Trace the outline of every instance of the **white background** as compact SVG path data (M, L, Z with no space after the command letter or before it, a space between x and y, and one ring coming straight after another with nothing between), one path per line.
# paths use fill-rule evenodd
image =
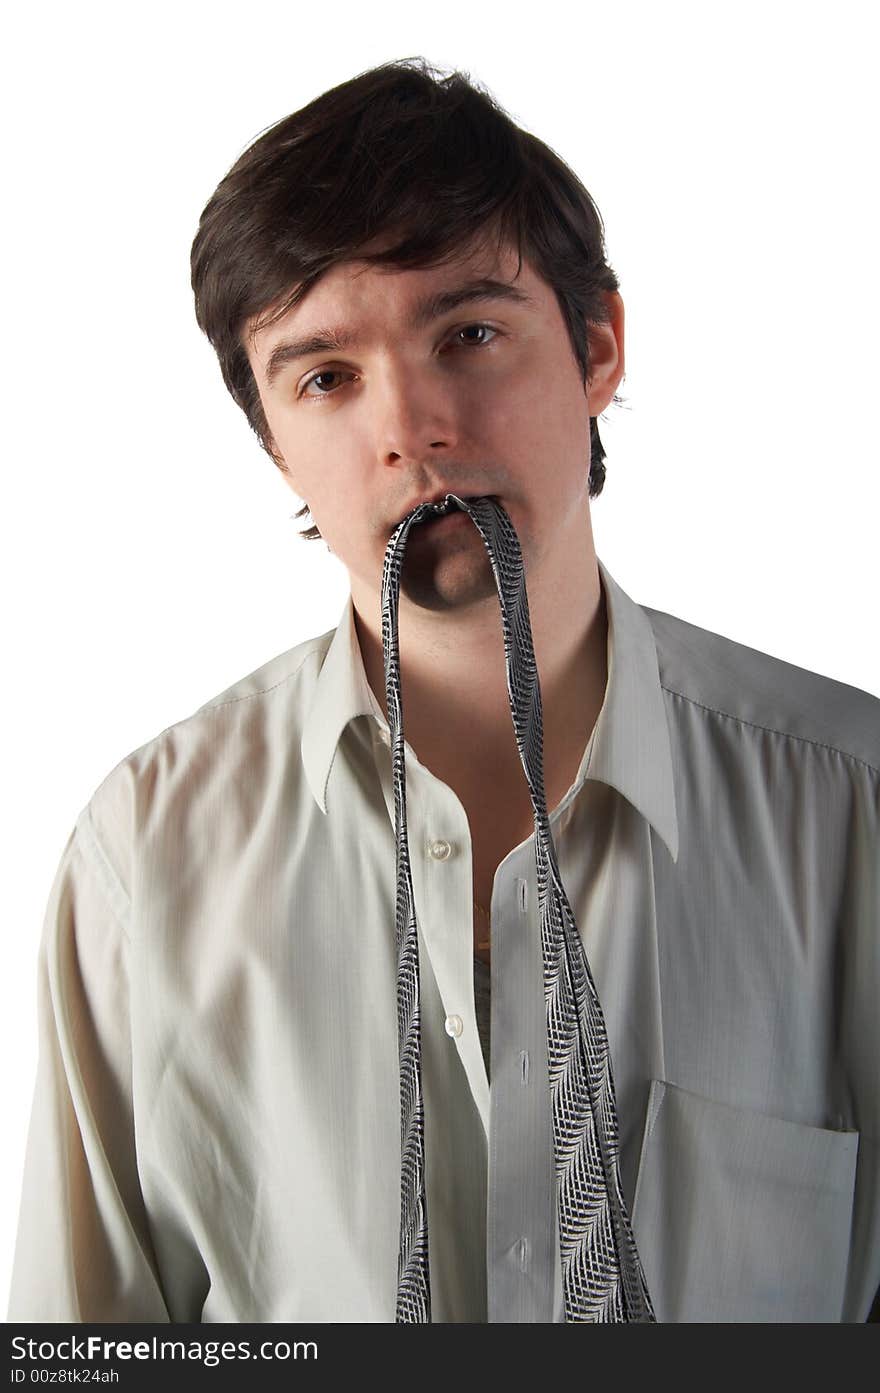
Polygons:
M591 512L597 552L631 598L877 695L878 361L876 7L867 3L613 3L513 8L509 3L325 5L209 3L17 6L7 17L3 107L3 577L5 658L3 1040L5 1120L0 1211L0 1298L8 1289L36 1052L36 955L49 886L77 813L118 760L270 657L336 625L347 593L347 572L322 544L297 541L299 506L224 388L214 353L194 323L188 253L202 207L229 166L262 130L328 88L375 64L420 54L446 71L459 66L572 166L599 205L626 309L626 402L600 419L608 479Z

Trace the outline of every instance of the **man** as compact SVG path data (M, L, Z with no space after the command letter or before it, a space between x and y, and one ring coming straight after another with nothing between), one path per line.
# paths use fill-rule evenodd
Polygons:
M349 574L351 594L338 627L273 659L128 756L104 779L75 823L49 900L40 961L41 1050L10 1306L10 1320L394 1321L401 1167L395 919L395 817L381 611L382 567L392 533L417 504L455 495L498 499L520 542L542 700L544 786L559 866L607 1021L620 1128L620 1179L658 1320L866 1321L880 1283L878 1024L880 702L873 696L632 602L594 553L589 504L604 479L596 420L612 401L624 371L624 308L589 197L566 166L457 74L439 83L420 65L390 64L343 84L264 134L230 171L205 209L192 253L197 315L252 426ZM399 618L410 856L419 934L421 1035L432 1320L546 1322L563 1320L532 805L513 731L497 587L477 528L461 513L413 529L403 566Z

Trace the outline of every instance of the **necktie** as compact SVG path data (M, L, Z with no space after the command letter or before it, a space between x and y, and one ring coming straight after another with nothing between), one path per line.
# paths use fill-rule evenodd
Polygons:
M565 1321L648 1322L655 1318L620 1184L616 1104L609 1049L603 1013L574 917L562 884L547 813L543 777L543 733L540 689L532 642L523 563L517 534L504 507L490 495L466 500L449 493L441 504L420 503L395 527L385 553L382 586L382 627L387 706L391 736L397 855L396 910L401 1121L401 1211L396 1322L430 1322L431 1309L421 1067L418 939L406 827L405 761L398 635L399 594L406 544L411 528L455 506L469 514L486 547L500 599L509 698L516 738L533 805L558 1215Z

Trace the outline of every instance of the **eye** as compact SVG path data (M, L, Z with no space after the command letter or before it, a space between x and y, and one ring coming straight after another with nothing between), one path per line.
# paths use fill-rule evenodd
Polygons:
M456 335L464 333L472 329L488 330L490 334L496 335L499 332L487 324L480 322L467 325L454 332ZM487 342L492 342L492 340L484 341L480 343L475 343L471 342L474 346L479 347L483 346Z
M333 395L336 389L323 390L317 395L309 394L307 390L312 384L324 379L343 376L339 370L325 369L320 369L306 378L299 392L299 397L314 401ZM478 348L490 346L500 331L483 322L474 322L453 331L453 340L460 335L475 329L488 332L494 338L477 342L472 340L466 343L459 341L456 346Z
M299 395L303 397L307 396L307 388L314 382L318 382L322 379L337 377L341 374L337 371L322 369L306 379ZM328 396L331 392L323 392L319 395Z

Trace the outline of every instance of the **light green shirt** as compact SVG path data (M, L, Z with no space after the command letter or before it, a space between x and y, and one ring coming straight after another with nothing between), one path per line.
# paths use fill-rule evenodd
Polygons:
M49 897L39 954L39 1055L9 1309L9 1321L394 1322L400 1212L400 1119L396 984L394 808L388 726L365 676L349 597L338 627L278 656L124 758L95 790L70 832ZM599 563L609 622L607 693L575 780L550 817L560 870L605 1012L620 1121L622 1186L658 1321L866 1321L880 1280L880 700L632 601ZM407 814L421 963L422 1062L433 1319L437 1321L551 1322L563 1317L534 838L513 849L496 871L491 906L491 1089L474 1006L471 833L462 803L406 746Z

